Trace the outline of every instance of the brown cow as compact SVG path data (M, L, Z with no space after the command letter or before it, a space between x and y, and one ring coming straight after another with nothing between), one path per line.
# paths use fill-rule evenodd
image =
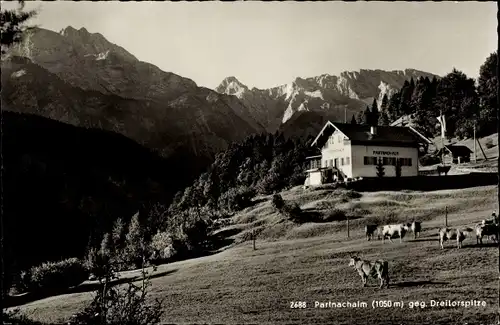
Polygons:
M367 225L366 224L365 229L366 238L369 242L372 238L373 240L374 232L376 231L377 227L377 225L371 224Z
M439 245L440 243L441 249L444 249L444 245L443 245L445 241L450 240L456 239L457 233L457 229L445 228L440 228L438 231Z
M379 288L383 288L384 283L388 289L389 285L388 262L384 260L378 260L374 262L363 260L357 257L351 257L349 265L356 269L362 280L363 287L366 287L367 281L370 275L374 277L377 276L380 281L380 285Z
M476 243L479 244L483 244L482 240L483 236L492 237L493 237L496 242L498 242L498 235L499 229L498 224L491 224L485 223L487 224L480 224L476 225Z

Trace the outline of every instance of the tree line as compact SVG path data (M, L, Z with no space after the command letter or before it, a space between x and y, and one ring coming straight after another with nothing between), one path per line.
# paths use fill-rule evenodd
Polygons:
M372 105L357 114L352 116L351 123L373 125L388 125L404 115L409 116L415 125L416 129L428 137L433 137L440 134L440 128L437 118L441 113L445 115L446 121L446 136L450 138L454 137L461 139L472 137L475 124L477 136L485 136L497 132L497 87L498 83L497 70L497 51L489 56L481 67L477 81L456 69L441 78L435 78L421 77L416 80L405 81L401 89L389 97L385 94L379 104L375 98Z
M227 150L218 154L209 168L188 187L183 191L177 193L169 209L173 213L194 207L199 208L206 208L219 211L225 214L229 214L248 206L252 197L257 193L270 194L294 186L303 184L305 178L306 156L311 154L310 145L312 137L305 139L294 137L286 139L281 131L271 134L251 135L241 142L231 144Z

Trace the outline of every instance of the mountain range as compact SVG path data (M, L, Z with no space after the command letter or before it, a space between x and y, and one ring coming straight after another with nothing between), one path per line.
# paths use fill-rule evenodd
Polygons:
M125 49L108 41L104 36L98 33L89 33L84 27L78 30L70 26L58 32L36 28L14 52L14 56L9 60L2 62L2 83L7 90L2 96L2 102L9 110L40 115L78 126L95 127L120 133L158 152L166 158L182 147L198 156L211 157L217 152L225 148L229 142L240 140L251 134L277 131L298 112L304 111L315 112L341 122L371 104L375 97L379 102L384 94L390 95L411 78L426 77L433 78L434 74L412 69L401 71L363 70L351 72L343 72L338 76L324 74L320 76L307 78L297 78L291 83L267 89L250 88L234 77L225 78L215 90L199 87L193 81L170 72L164 72L152 64L140 61ZM26 59L15 58L16 54Z
M2 110L36 115L87 129L98 129L119 133L154 151L165 159L186 160L186 173L195 176L222 150L234 141L239 141L253 134L281 131L289 135L309 135L317 131L327 119L341 121L364 109L375 99L380 100L384 94L390 95L400 88L409 78L428 77L433 78L433 74L412 69L401 71L363 70L352 72L344 72L337 76L327 74L309 78L296 78L292 83L267 89L249 88L234 77L228 77L214 90L199 86L192 80L160 69L152 64L140 61L125 49L108 41L104 36L98 33L89 33L84 27L78 30L70 26L58 32L40 28L36 28L28 34L23 43L15 47L9 57L2 59L2 91L1 98Z
M405 81L422 77L427 77L431 79L437 75L412 69L406 69L403 71L363 70L352 72L343 72L338 76L324 74L320 76L303 79L298 77L291 83L267 89L250 88L242 83L236 77L229 77L223 80L215 90L221 93L237 96L250 110L251 117L266 127L267 131L273 132L299 112L306 111L319 113L337 121L349 121L352 115L372 104L374 98L380 103L384 95L390 96L402 87Z
M222 94L206 88L198 87L194 81L162 70L153 65L139 60L122 48L109 42L100 33L92 34L83 28L79 30L69 27L59 33L38 28L16 50L10 58L2 62L2 107L15 112L36 114L77 126L103 129L120 133L158 152L164 157L169 157L179 150L189 150L196 157L213 157L214 153L224 149L229 142L241 140L249 135L265 131L263 127L250 118L245 107L236 97Z

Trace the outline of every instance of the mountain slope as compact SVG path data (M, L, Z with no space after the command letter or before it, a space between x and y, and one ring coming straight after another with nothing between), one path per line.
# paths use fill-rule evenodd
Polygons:
M15 57L3 64L2 75L2 109L18 112L35 114L77 126L107 130L120 133L152 149L157 150L163 157L169 157L180 149L190 150L196 156L210 157L215 152L225 147L230 140L243 138L255 131L222 101L218 101L218 95L203 89L194 94L184 94L165 105L152 101L128 99L113 95L106 95L96 91L84 90L70 85L41 67L24 58ZM212 112L207 112L206 107L208 101Z
M401 87L405 81L412 78L427 77L431 78L436 75L412 69L407 69L403 71L364 70L353 72L342 72L339 77L326 74L319 76L305 79L297 78L292 83L264 90L254 88L250 89L234 77L228 77L216 88L217 92L237 96L250 110L250 114L266 127L268 131L274 131L283 123L287 122L296 112L305 111L323 111L333 116L335 120L343 121L372 103L374 97L380 102L384 94L391 95Z
M84 29L77 30L69 27L58 33L38 28L19 46L15 49L10 59L2 62L2 82L7 90L2 96L2 103L7 105L13 111L36 114L79 126L92 127L118 132L160 152L165 158L181 147L187 148L197 156L213 157L215 153L226 148L228 143L240 140L251 134L263 132L264 128L248 115L246 107L235 97L216 93L210 89L198 87L192 80L161 70L155 66L138 60L124 49L107 41L102 35L89 33ZM15 55L23 55L25 60Z
M158 202L168 205L168 198L185 185L177 175L188 172L189 161L163 158L124 136L112 132L76 127L39 116L2 111L2 149L3 215L7 265L11 267L13 258L19 268L63 257L82 256L91 236L98 241L104 231L109 231L113 222L120 217L126 221L137 211L145 212L148 204Z
M159 151L162 156L168 157L179 150L187 150L193 154L193 158L212 158L219 151L225 149L230 142L241 140L249 135L261 132L265 129L248 114L248 110L236 97L217 93L210 89L198 87L193 81L159 69L151 64L140 61L122 48L107 41L102 35L89 33L84 29L76 30L70 26L59 33L38 28L19 46L15 48L10 58L2 63L2 104L12 111L36 114L78 126L101 128L120 133L152 149Z

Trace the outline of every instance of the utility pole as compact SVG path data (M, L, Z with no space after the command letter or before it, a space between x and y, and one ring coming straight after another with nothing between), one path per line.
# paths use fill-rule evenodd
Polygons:
M348 239L350 236L350 232L349 221L349 217L348 215L346 220L347 226L347 235Z
M441 141L442 145L441 154L442 165L444 166L445 165L444 160L444 138L445 137L441 136Z
M473 130L474 138L473 146L474 152L474 163L478 162L477 161L476 148L476 124L474 121L474 126Z
M347 110L345 106L344 108L344 114L345 112L344 117L344 123L347 123Z
M445 165L444 158L444 139L443 124L444 120L443 115L441 109L440 111L440 117L441 135L441 142L442 146L441 151L441 159L443 167Z
M447 217L448 213L447 210L447 206L445 206L445 227L448 227L448 215Z

